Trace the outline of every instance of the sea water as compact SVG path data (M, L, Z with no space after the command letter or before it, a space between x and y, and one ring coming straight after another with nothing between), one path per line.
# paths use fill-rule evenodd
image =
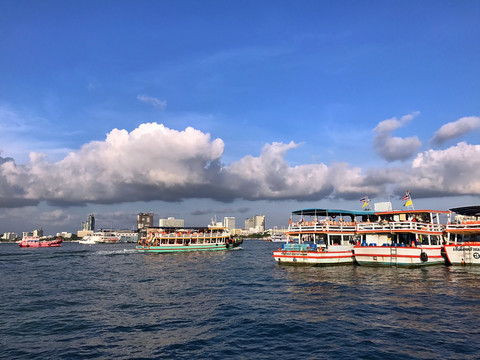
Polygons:
M222 252L200 252L165 254L135 253L135 244L95 245L91 246L68 242L57 248L20 248L15 244L0 244L0 357L6 359L262 359L477 359L480 355L480 268L435 266L415 269L387 268L372 268L359 266L297 267L277 265L271 254L280 245L259 240L246 240L240 249Z

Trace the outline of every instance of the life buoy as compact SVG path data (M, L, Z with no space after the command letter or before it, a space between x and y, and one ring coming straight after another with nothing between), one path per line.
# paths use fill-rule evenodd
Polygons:
M422 262L426 262L428 261L428 257L427 253L426 253L422 251L420 255L420 258Z

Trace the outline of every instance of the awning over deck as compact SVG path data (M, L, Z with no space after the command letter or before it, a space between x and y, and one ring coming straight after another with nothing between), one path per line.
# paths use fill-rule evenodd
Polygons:
M372 211L354 211L350 210L332 209L303 209L301 210L296 210L292 212L292 215L311 216L366 216L376 214Z
M480 206L464 206L466 207L451 208L450 210L454 212L459 215L472 216L480 216Z

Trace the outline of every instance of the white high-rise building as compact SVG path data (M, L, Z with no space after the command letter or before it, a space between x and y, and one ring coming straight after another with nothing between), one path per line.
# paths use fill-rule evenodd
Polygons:
M184 219L176 219L173 217L169 217L166 219L159 219L159 226L162 227L170 227L183 228L184 226Z
M261 215L255 215L253 219L254 219L254 226L255 232L259 232L257 233L264 232L265 230L265 217L262 213Z
M229 230L233 230L235 227L235 217L224 217L224 227L228 228Z

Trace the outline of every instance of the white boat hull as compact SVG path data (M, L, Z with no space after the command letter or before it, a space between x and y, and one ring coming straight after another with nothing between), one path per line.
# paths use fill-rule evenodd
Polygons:
M333 246L328 249L322 250L315 250L301 249L297 250L293 249L281 249L273 252L273 257L279 264L300 265L311 265L315 266L328 265L335 265L352 264L354 263L353 250L353 246Z
M480 244L452 244L444 246L448 262L453 265L480 265Z
M416 247L386 246L355 246L354 251L355 260L359 265L370 266L392 266L413 267L445 264L445 260L442 254L442 247L437 245L431 245L429 246Z

